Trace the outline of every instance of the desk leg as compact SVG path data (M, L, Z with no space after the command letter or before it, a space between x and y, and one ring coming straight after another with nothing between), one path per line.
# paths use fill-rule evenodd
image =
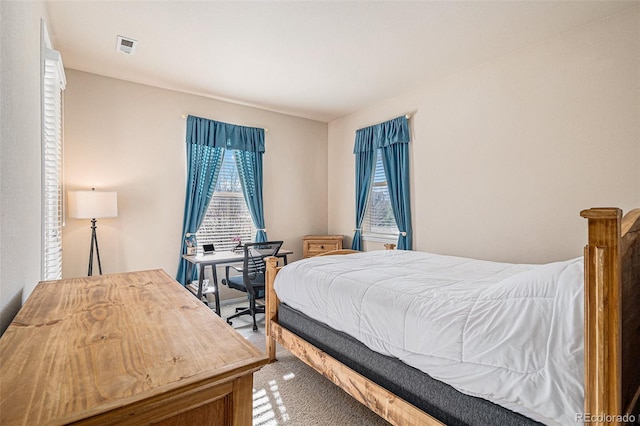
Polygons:
M200 264L198 282L198 287L197 296L198 300L202 301L203 291L204 268L204 264Z
M217 273L217 268L215 264L211 265L212 269L213 285L214 289L215 307L215 311L218 316L221 316L220 300L219 293L219 289Z
M193 264L189 262L187 262L187 269L185 286L186 286L190 283L192 270Z

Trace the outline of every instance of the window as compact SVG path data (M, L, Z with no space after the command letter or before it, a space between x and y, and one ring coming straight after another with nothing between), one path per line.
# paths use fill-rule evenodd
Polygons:
M243 242L250 242L254 239L256 231L244 198L236 164L234 150L226 150L216 186L204 219L196 235L199 248L204 244L214 244L216 251L230 250L238 244L233 239L237 237Z
M395 220L390 200L389 191L382 161L381 150L378 148L375 169L372 187L368 202L362 227L364 236L392 239L396 239L399 233Z
M43 52L42 111L42 215L43 242L42 247L42 280L53 280L62 278L62 242L63 202L62 197L63 191L62 182L62 91L65 87L66 82L60 53L45 46ZM46 46L50 45L45 34Z

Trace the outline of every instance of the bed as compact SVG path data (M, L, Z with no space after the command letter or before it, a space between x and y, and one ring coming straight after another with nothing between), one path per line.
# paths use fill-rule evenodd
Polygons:
M521 330L508 336L494 336L496 342L507 342L506 350L493 352L482 346L482 333L491 333L492 328L462 324L461 328L476 334L476 345L465 339L466 363L445 373L452 349L460 345L460 340L447 342L447 335L438 335L438 326L420 328L423 339L408 338L399 343L393 341L395 333L380 326L367 325L371 317L380 316L385 322L396 316L402 317L405 324L413 324L414 317L407 317L407 306L416 303L391 297L395 310L388 306L358 313L367 321L359 332L349 319L351 302L342 302L342 296L336 296L330 303L332 309L323 308L303 294L302 304L318 308L305 311L293 301L280 304L274 285L279 269L275 261L268 261L266 315L267 353L274 362L277 342L392 424L401 425L457 424L538 424L565 424L570 423L623 424L637 415L640 390L640 259L640 209L629 212L623 219L621 210L614 208L597 208L580 212L588 221L588 241L583 258L543 266L494 264L468 264L458 258L433 258L422 263L438 263L441 271L454 270L474 282L473 300L458 300L440 312L459 310L450 317L439 318L447 323L482 312L497 324L507 321L511 326L492 329ZM417 316L435 312L433 303L458 297L462 286L449 286L445 293L441 282L432 287L431 299ZM351 277L356 263L366 270L368 262L381 263L381 258L364 260L349 251L341 251L345 259L353 258L353 262L342 262L338 274ZM544 336L525 336L526 320L535 314L547 319ZM302 288L312 294L325 292L321 278L307 277L291 286L294 293ZM413 362L413 352L430 352L438 367L427 375L421 369L421 361ZM497 294L523 302L504 309L475 309L494 302ZM543 386L539 396L519 397L518 382L530 387ZM547 375L546 369L561 370L565 376L536 382L539 376ZM559 399L557 404L538 412L536 404L544 399ZM277 280L281 287L286 275L303 276L291 267ZM543 358L546 350L561 350L562 357ZM525 374L505 380L503 372L510 369ZM491 363L501 373L494 377L482 368ZM336 286L369 293L376 299L375 291L359 289L359 285ZM526 276L532 288L521 287L513 281ZM475 384L481 391L464 381L476 375ZM373 256L395 257L401 255L381 252ZM521 296L528 295L539 301L532 304ZM417 270L416 277L435 273ZM500 387L507 388L507 396L499 395ZM469 369L474 362L480 365L480 370ZM547 359L559 359L558 364L550 365ZM379 340L386 332L391 342ZM419 259L409 259L409 263L421 264ZM384 291L376 298L390 298ZM333 262L310 260L322 265ZM365 275L360 281L376 280ZM526 347L528 341L534 342L533 348ZM543 351L533 351L534 347L543 347ZM550 285L544 279L554 277ZM510 310L512 317L501 314ZM568 310L572 315L559 316ZM571 413L558 413L563 408ZM517 352L527 360L518 359Z

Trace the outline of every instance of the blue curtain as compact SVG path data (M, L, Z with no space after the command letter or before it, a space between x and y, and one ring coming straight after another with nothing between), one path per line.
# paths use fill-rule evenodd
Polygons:
M391 145L399 143L410 143L408 120L403 116L392 120L362 129L356 131L356 137L354 149L354 154L361 152L384 148Z
M187 116L186 143L186 153L188 172L182 233L181 254L186 253L185 237L187 233L196 233L203 220L213 193L224 156L225 148L221 146L215 147L216 133L216 122L198 117ZM192 277L187 277L187 263L181 256L176 280L184 285L195 278L197 268L192 268Z
M373 178L373 174L375 166L376 150L381 149L384 166L394 215L400 234L398 242L398 249L412 250L412 234L410 210L408 145L410 141L408 121L406 117L402 116L389 121L365 128L357 130L354 151L356 158L356 228L351 249L361 250L361 227L364 216Z
M362 248L362 235L361 228L364 218L373 180L376 160L376 150L368 150L360 152L355 152L356 160L356 212L355 223L356 227L353 238L351 249L360 251ZM371 135L368 129L364 129L356 131L356 146L359 140L369 139Z
M264 133L264 129L236 125L193 116L187 118L187 141L189 144L189 120L201 123L201 126L207 128L207 144L214 148L223 148L235 150L265 153Z
M257 231L255 238L255 242L263 242L267 241L267 237L264 220L263 197L263 171L262 162L263 156L262 152L256 151L252 152L248 151L236 151L236 162L244 197L248 208ZM263 130L260 137L264 138Z
M390 200L399 234L397 245L397 249L408 250L412 250L412 234L410 205L409 182L409 154L408 143L396 143L381 149L381 155L389 190Z

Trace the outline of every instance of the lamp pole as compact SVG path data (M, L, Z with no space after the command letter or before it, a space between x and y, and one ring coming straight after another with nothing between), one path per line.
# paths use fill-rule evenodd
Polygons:
M101 264L98 245L96 229L96 219L92 217L91 222L92 235L91 240L90 254L88 268L88 276L92 276L93 272L93 260L94 244L97 257L98 263L99 275L102 275Z

